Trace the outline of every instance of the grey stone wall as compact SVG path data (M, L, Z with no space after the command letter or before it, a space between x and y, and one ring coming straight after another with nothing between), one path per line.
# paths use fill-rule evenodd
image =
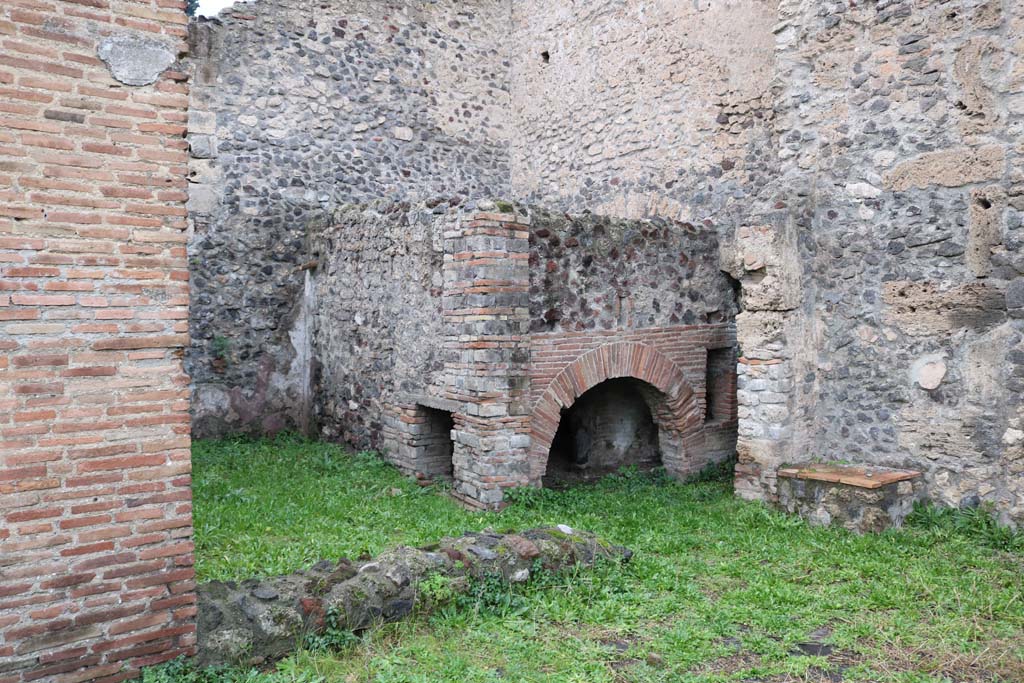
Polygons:
M306 234L326 225L336 208L353 202L502 195L508 193L508 64L501 38L507 27L508 6L492 0L402 2L263 0L238 5L216 19L197 21L190 27L194 76L189 123L192 294L193 304L188 368L193 380L195 433L200 436L229 432L303 428L309 420L310 379L300 359L311 351L304 265L311 259Z
M586 351L631 339L650 354L619 355L601 367L616 377L634 376L654 385L632 407L635 414L614 434L593 430L595 438L621 440L625 430L637 431L639 411L648 411L647 450L635 459L652 461L652 448L668 448L674 474L731 452L735 443L735 413L727 376L717 401L719 414L712 425L700 422L708 348L733 349L731 322L735 312L734 292L726 276L716 269L718 246L714 233L666 221L636 221L556 214L518 207L503 213L489 200L458 205L434 200L423 203L372 203L345 206L335 211L325 227L310 233L312 308L314 412L323 437L382 452L405 472L426 479L455 477L455 493L474 505L499 506L506 487L540 482L549 450L530 455L532 413L551 380ZM546 320L545 310L579 310L580 297L593 297L595 309L577 320ZM628 442L615 453L594 462L607 470L632 458ZM655 436L649 410L656 410L666 434ZM603 299L624 307L609 317ZM611 407L606 401L596 419L604 422ZM531 320L543 329L531 336Z
M1021 208L1020 136L1024 111L1024 7L1008 0L890 1L873 3L737 0L719 3L513 2L518 46L513 55L512 185L517 193L554 205L623 217L662 216L715 227L724 246L720 266L741 282L739 336L740 469L736 487L742 496L773 499L778 464L815 458L921 468L929 495L948 505L994 502L1005 520L1024 518L1024 450L1021 405Z
M543 332L629 329L732 321L735 315L735 293L729 279L719 268L719 248L716 231L665 218L637 221L590 214L574 215L538 209L533 211L530 255L531 277L530 300L531 332Z
M615 0L515 0L512 4L515 49L511 50L513 115L512 178L515 193L536 203L629 218L657 216L695 223L713 220L717 226L747 210L746 203L771 176L772 150L770 138L773 113L770 89L775 46L776 2L771 0L657 0L642 2Z
M382 448L387 407L410 402L408 397L443 394L444 336L442 314L444 231L458 212L447 213L448 203L434 206L380 202L339 208L328 225L312 239L318 263L313 279L317 308L314 318L314 336L317 353L315 380L315 415L323 437L343 441L362 449Z
M740 376L741 495L774 498L776 464L813 458L902 466L923 470L929 496L953 506L993 502L1005 520L1024 518L1024 454L1021 447L1021 326L1012 297L1024 267L1020 246L1022 181L1019 142L1024 111L1024 10L1018 2L882 2L854 8L845 3L795 2L781 4L777 33L775 121L779 174L760 194L756 215L726 249L726 266L744 283L738 336L749 363Z
M992 501L1006 520L1024 519L1024 374L1021 133L1024 122L1024 7L1010 0L884 1L862 4L808 0L478 2L358 3L352 0L312 11L307 3L261 3L195 33L199 61L190 140L195 158L192 200L195 315L191 361L199 412L272 415L271 422L296 422L290 395L309 395L295 358L311 348L305 263L312 258L307 239L340 204L366 201L487 196L539 202L554 210L671 221L639 238L636 266L611 256L610 243L629 249L636 235L598 233L612 222L571 218L556 242L540 234L547 213L534 212L530 331L565 334L623 326L729 320L731 295L709 273L717 266L739 283L739 495L773 500L778 465L807 459L842 460L921 469L928 495L950 506ZM703 275L673 256L678 223L698 226L721 245L719 263L700 250ZM705 301L686 301L694 277Z

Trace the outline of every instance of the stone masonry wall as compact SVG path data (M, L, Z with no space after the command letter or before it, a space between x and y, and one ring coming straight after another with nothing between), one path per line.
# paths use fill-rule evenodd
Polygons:
M929 496L949 505L995 504L1006 521L1023 519L1024 427L1021 412L1021 240L1022 12L1012 0L893 0L864 4L794 0L523 2L474 5L472 21L452 17L448 2L412 5L427 19L406 35L404 18L371 38L328 12L319 26L290 30L241 14L227 21L256 27L256 37L237 38L270 54L289 53L270 76L226 72L218 83L269 111L244 121L233 103L213 120L196 115L192 154L202 156L217 142L219 163L195 163L197 185L224 182L227 200L193 208L198 225L229 225L216 214L243 195L293 232L231 227L212 240L249 239L262 247L212 249L200 294L223 282L265 299L281 338L309 339L299 290L305 286L303 235L330 213L328 191L355 187L360 200L387 192L404 196L454 183L458 196L488 193L578 213L585 210L622 218L653 217L695 225L718 236L721 268L739 285L739 495L773 500L777 466L806 459L844 460L921 469ZM545 306L536 282L531 283L530 332L535 336L627 328L622 319L670 327L725 323L731 318L701 320L698 303L675 299L668 283L644 284L625 259L595 272L584 236L603 249L597 220L558 244L534 242L548 251L531 265L563 303ZM403 181L389 162L357 175L348 161L411 142L427 150L439 138L461 151L458 175L439 151L435 186L412 167ZM309 113L342 156L303 156L307 138L255 141L274 127L277 113L302 121ZM268 385L294 387L295 345L238 329L240 343L266 356L287 349L270 366ZM326 116L332 101L316 89L350 82L319 63L335 54L335 40L359 53L343 53L366 93L338 98L347 116ZM377 130L370 127L382 102L395 111L433 114L443 110L460 131L440 138L387 114ZM687 276L687 264L662 260L675 239L656 230L638 236L653 249L635 263L656 262L667 280ZM372 53L401 48L416 68L392 69L374 81ZM210 26L204 42L211 56L231 41ZM431 89L466 104L470 117L452 117L448 99L426 96ZM425 72L436 79L415 88L396 74ZM277 80L294 94L278 102L265 86ZM230 347L207 325L206 349ZM453 64L470 70L449 81L436 77ZM241 299L217 294L200 306L211 312L217 303ZM246 169L244 179L217 175L217 168ZM632 286L594 293L604 279ZM249 170L250 156L269 160L259 173ZM231 252L246 253L252 265L233 265ZM306 178L337 173L315 189ZM321 175L292 162L311 158ZM292 47L270 51L271 37ZM464 193L461 178L481 181ZM238 370L251 375L256 365L247 361ZM273 265L261 257L272 243ZM274 403L246 398L254 408ZM284 177L278 166L302 171Z
M774 498L774 471L780 463L810 458L860 461L922 469L930 496L950 506L992 501L1006 520L1023 518L1024 442L1020 413L1021 333L1019 141L1022 116L1021 5L1007 0L891 1L874 3L739 0L725 2L581 3L514 3L512 179L514 192L554 206L627 217L659 215L714 227L724 248L720 266L741 282L739 336L740 464L736 490L745 497Z
M714 230L668 219L626 220L604 216L560 214L539 209L534 211L530 235L531 400L539 406L551 382L590 351L625 342L642 344L656 350L682 374L688 391L695 392L700 428L693 436L682 460L664 443L662 456L673 475L684 476L734 452L736 432L735 406L731 399L732 373L719 373L725 398L719 405L720 421L704 424L708 354L710 349L726 349L732 358L735 345L733 322L737 309L731 280L719 270L719 245ZM543 469L547 439L536 442L532 459ZM666 403L666 397L648 395L657 422L657 406ZM534 419L543 424L546 418L535 415Z
M339 208L328 227L312 239L318 262L313 278L315 300L314 333L317 355L315 410L322 436L366 449L381 448L388 413L395 405L409 402L408 397L429 394L439 398L443 394L444 338L441 303L444 229L452 219L447 212L436 213L424 205L377 203Z
M493 507L501 503L504 487L526 484L528 329L528 233L522 215L485 212L496 205L488 201L452 208L452 203L433 200L420 204L382 202L341 208L330 226L314 240L318 265L315 272L317 373L317 410L323 436L378 450L403 471L424 478L455 478L454 492L469 504Z
M137 668L191 652L195 643L188 398L188 381L181 362L188 341L188 276L185 245L187 75L176 62L185 49L184 3L171 0L5 0L0 6L0 682L101 680L111 683L135 677Z
M638 355L609 356L607 371L648 383L647 396L660 426L671 472L684 475L734 451L736 430L733 373L715 370L718 412L714 422L703 421L709 349L723 349L734 359L734 293L728 278L714 268L719 248L713 233L689 225L557 215L483 201L462 207L435 200L422 204L380 202L343 208L312 242L316 265L312 272L318 421L325 437L380 450L404 471L424 478L455 477L455 493L473 505L499 506L507 486L540 483L557 420L539 416L559 375L591 353L622 347L644 351ZM584 312L579 320L544 318L549 310ZM539 420L541 438L531 444L532 420ZM603 300L623 306L608 318ZM579 305L580 297L592 297L594 309Z
M312 346L305 270L299 268L310 259L307 235L326 226L338 206L376 201L422 201L441 196L457 203L469 197L508 195L508 61L504 51L510 7L496 0L402 2L262 0L240 5L212 20L199 20L191 28L195 75L189 130L192 190L189 207L194 230L190 244L193 285L192 343L187 360L195 391L194 411L197 435L307 427L312 389L304 360Z
M826 459L908 467L924 471L928 496L950 506L993 502L1006 522L1024 519L1024 452L1021 428L1021 287L1024 259L1020 253L1024 184L1020 169L1022 122L1024 118L1024 6L992 0L935 2L892 1L852 7L847 3L782 2L777 37L775 121L780 173L753 205L756 215L734 235L723 262L742 282L739 334L745 357L740 382L740 495L772 499L775 494L774 470L780 462Z
M718 267L719 244L713 230L658 217L650 221L632 221L588 214L570 215L535 209L532 219L530 262L531 267L530 314L532 332L544 332L625 329L731 321L735 314L735 294L729 279Z
M718 223L745 210L745 202L770 178L772 101L768 89L772 73L777 2L769 0L656 0L649 2L610 0L515 0L513 7L512 92L512 182L516 196L552 206L630 218L657 216L698 223L713 217Z

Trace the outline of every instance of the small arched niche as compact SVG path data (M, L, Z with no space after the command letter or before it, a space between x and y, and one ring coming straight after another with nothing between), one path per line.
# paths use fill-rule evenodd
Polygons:
M658 428L648 403L653 387L635 378L622 377L605 380L582 394L571 407L562 409L558 428L551 444L544 481L545 486L560 487L600 478L624 467L635 466L641 470L651 470L662 465Z

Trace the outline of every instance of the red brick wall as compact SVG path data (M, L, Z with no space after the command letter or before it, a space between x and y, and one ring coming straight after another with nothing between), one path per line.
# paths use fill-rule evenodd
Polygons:
M570 364L587 352L609 343L624 342L647 344L657 349L682 370L688 382L703 403L704 396L706 348L735 347L735 330L730 324L710 324L706 325L688 325L589 332L534 333L531 337L531 365L530 374L531 402L536 403L545 392L551 380Z
M120 681L131 676L132 669L186 652L194 645L188 387L180 356L187 341L188 296L185 236L187 78L172 66L152 85L135 87L118 83L97 56L97 45L105 36L131 34L158 38L176 50L184 48L184 0L4 0L0 5L0 520L0 681Z

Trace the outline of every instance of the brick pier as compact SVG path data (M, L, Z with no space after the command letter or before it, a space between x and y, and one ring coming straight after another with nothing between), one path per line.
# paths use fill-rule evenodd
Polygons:
M151 0L111 3L106 1L6 0L0 6L0 683L101 680L110 683L131 678L139 667L192 651L195 642L190 484L189 389L181 358L188 341L188 278L185 235L187 75L169 63L150 85L134 86L117 80L99 56L102 43L114 38L115 52L123 45L157 45L156 54L173 62L184 48L186 19L181 2Z

